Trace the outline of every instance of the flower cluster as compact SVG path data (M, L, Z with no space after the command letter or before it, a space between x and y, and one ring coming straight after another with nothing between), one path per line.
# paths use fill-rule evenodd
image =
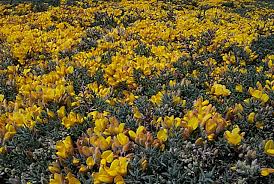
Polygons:
M61 1L49 0L45 2L20 1L0 3L0 181L11 183L49 183L53 184L108 183L215 183L270 183L273 179L274 168L273 111L274 86L273 63L273 4L254 0L190 0L154 1L150 0L92 1L88 0L74 1Z

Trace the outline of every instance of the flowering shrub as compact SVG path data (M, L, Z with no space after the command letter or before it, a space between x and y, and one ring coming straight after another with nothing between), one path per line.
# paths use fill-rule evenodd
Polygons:
M264 1L247 0L157 1L153 0L131 1L124 0L114 1L93 0L31 1L4 1L0 6L0 177L0 183L39 183L62 184L99 183L272 183L274 170L274 145L273 140L274 118L274 74L273 3Z

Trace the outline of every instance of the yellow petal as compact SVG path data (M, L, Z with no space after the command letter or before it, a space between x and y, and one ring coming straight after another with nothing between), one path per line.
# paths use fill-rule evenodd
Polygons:
M70 136L67 136L63 142L65 146L65 147L70 153L73 149L73 145L72 140Z
M229 131L225 131L225 138L227 139L228 143L234 145L238 145L241 141L242 137L239 133L240 129L237 127L238 128L234 128L232 131L232 133Z
M239 127L237 127L232 130L232 134L238 134L240 131Z
M119 142L122 146L126 145L129 141L129 138L123 133L119 133L117 136L117 138Z
M120 163L119 160L115 159L117 160L114 160L111 164L110 168L106 168L106 172L111 176L113 177L117 176L120 169L119 164Z
M59 168L55 166L48 166L48 170L52 173L54 174L55 173L60 173L60 168Z
M265 103L269 100L269 96L266 94L262 94L261 98L260 99Z
M119 175L114 178L114 183L119 184L125 184L125 182L122 176Z
M92 168L95 164L95 162L92 156L91 156L87 158L86 163L88 166L88 167Z
M73 73L74 68L71 66L69 66L66 70L67 73L69 74Z
M267 176L272 173L274 173L274 169L272 168L262 168L261 171L261 175L263 176Z
M77 164L81 161L80 160L74 157L73 158L72 164L73 162L73 164Z
M97 178L96 179L104 183L112 183L113 181L113 177L109 175L105 174L99 174Z
M123 157L119 157L119 160L120 168L118 172L123 176L127 174L128 159L129 158Z
M97 141L100 142L96 145L99 146L101 150L105 150L109 148L110 145L108 141L108 137L106 140L103 136L99 136L99 140Z
M134 107L136 108L133 108L134 116L134 118L139 119L141 119L143 116L138 109L139 108Z
M49 116L49 117L53 118L55 116L54 112L47 109L47 113Z
M272 140L268 140L265 145L264 148L265 153L271 156L274 156L274 141Z
M167 139L168 138L167 129L162 129L157 133L157 137L160 141L165 142Z
M135 140L136 136L136 133L134 131L130 130L128 133L131 139L134 140Z
M193 129L191 130L195 130L198 126L198 123L199 121L197 117L194 116L188 120L188 125Z
M81 184L81 183L78 179L73 176L74 175L69 172L67 175L66 179L68 180L68 184Z
M214 140L215 134L211 133L213 134L208 135L207 137L209 141L210 141Z
M120 123L118 129L118 133L122 133L124 129L125 123Z
M137 129L136 133L137 135L144 131L145 129L145 127L143 126L139 126Z
M4 99L4 95L2 94L0 94L0 101L1 103Z
M52 180L51 178L49 184L63 184L64 183L64 179L62 175L57 173L54 173L54 177Z
M256 113L252 112L248 115L247 121L250 123L253 123L255 118L255 114Z
M262 92L258 90L251 90L250 93L252 96L258 99L260 99L262 95Z
M215 131L217 127L217 123L213 121L209 121L206 123L206 127L205 127L207 134L210 134L214 132Z
M114 158L113 152L110 150L106 150L108 151L104 151L101 156L102 159L106 159L107 162L110 163L113 161L113 156Z
M0 154L2 154L6 153L6 148L1 146L0 147Z
M206 122L207 120L208 122L208 118L209 120L212 116L212 114L208 113L210 114L205 115L202 120L202 123Z
M267 168L263 168L261 171L261 175L264 176L268 176L269 174L268 169Z
M235 90L238 92L243 92L243 86L239 84L240 85L236 85Z
M82 165L81 166L79 170L79 172L86 172L88 169L86 166Z
M268 155L273 156L274 156L274 149L268 149L266 152Z

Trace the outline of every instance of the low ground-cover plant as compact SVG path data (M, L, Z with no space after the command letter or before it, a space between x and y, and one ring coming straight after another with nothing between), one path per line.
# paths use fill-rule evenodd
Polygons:
M53 184L106 183L267 183L273 182L274 164L274 144L273 139L274 121L273 40L273 3L265 1L244 0L236 1L213 1L209 0L197 1L130 1L72 0L23 1L1 1L0 9L0 183L49 183Z

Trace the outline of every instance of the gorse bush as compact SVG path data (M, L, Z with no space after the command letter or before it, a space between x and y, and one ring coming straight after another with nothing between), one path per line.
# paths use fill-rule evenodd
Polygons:
M267 183L273 182L274 164L274 113L273 47L274 11L272 2L250 0L226 1L222 0L182 1L172 0L168 1L84 0L49 0L39 1L14 0L1 2L0 7L0 177L0 183L47 183L54 184L105 183Z

